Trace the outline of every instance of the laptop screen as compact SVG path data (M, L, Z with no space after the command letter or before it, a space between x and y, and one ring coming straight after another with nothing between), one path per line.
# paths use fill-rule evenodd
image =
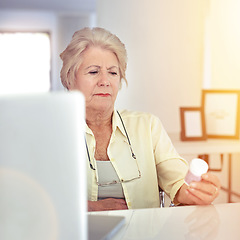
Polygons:
M86 184L84 132L85 122L85 108L83 95L78 92L55 92L48 93L17 95L6 95L0 96L0 220L0 239L9 240L17 239L31 240L76 239L87 240L87 222L86 209L87 203Z

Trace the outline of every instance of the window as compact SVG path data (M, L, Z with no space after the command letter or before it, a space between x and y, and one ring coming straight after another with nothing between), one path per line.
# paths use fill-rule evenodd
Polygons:
M24 93L39 92L46 92L50 90L50 80L51 60L50 37L48 33L44 33L12 32L0 32L0 94Z

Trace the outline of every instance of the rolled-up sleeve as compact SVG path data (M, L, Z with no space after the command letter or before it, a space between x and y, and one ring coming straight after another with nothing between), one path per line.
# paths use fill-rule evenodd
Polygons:
M172 202L177 192L184 182L184 178L188 170L188 165L187 161L182 158L177 152L174 147L170 139L162 125L161 121L157 118L153 118L152 123L152 133L154 153L156 164L158 179L159 185L166 193L171 198Z

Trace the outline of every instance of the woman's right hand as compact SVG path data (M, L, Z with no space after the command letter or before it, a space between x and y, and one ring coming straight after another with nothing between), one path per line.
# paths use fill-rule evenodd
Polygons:
M102 200L96 201L88 201L88 210L89 212L94 211L101 211L118 210L123 210L128 209L126 201L123 199L109 198L107 198Z

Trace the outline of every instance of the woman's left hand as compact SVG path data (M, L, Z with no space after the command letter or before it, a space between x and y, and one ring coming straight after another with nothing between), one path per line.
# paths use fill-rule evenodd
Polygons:
M216 175L209 173L207 173L202 175L202 180L199 182L193 182L188 186L185 184L180 188L176 196L177 203L178 202L182 204L207 205L208 205L212 203L216 198L219 194L219 191L221 187L220 181Z

